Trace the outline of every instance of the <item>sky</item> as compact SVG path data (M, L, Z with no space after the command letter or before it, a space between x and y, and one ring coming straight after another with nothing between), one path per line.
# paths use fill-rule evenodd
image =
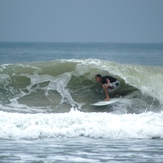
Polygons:
M163 0L0 0L0 41L3 42L106 42L151 43L163 42Z

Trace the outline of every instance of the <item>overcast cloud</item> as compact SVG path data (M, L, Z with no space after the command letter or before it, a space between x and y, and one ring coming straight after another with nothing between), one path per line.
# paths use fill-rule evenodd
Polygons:
M19 41L28 42L76 42L163 42L163 0L0 0L0 41L12 41L21 42Z

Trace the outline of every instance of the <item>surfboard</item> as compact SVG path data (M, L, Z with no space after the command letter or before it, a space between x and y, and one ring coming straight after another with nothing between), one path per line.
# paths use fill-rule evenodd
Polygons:
M100 101L93 104L90 105L97 106L103 106L107 105L112 104L119 101L122 97L118 97L120 98L112 98L108 101Z

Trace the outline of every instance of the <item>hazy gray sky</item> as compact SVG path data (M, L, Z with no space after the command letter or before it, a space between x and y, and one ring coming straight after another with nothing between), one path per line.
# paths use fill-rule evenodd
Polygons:
M59 42L163 42L163 0L0 0L0 41L24 41Z

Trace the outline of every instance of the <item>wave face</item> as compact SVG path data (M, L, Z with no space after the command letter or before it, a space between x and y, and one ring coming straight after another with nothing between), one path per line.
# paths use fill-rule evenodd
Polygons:
M156 112L162 110L163 98L163 89L162 85L163 77L163 69L160 67L130 65L128 64L122 64L96 59L90 59L82 60L73 59L69 60L57 60L46 62L23 64L16 64L0 65L0 72L1 74L0 79L0 109L4 111L10 111L31 113L40 112L48 112L59 113L68 112L73 108L86 112L99 111L99 108L91 106L90 104L103 99L105 94L102 91L101 85L94 80L94 76L99 73L103 75L107 75L109 74L119 79L121 83L121 87L117 92L123 96L123 98L120 103L110 106L101 107L100 111L115 111L120 110L124 113L141 113L145 111L151 111Z

